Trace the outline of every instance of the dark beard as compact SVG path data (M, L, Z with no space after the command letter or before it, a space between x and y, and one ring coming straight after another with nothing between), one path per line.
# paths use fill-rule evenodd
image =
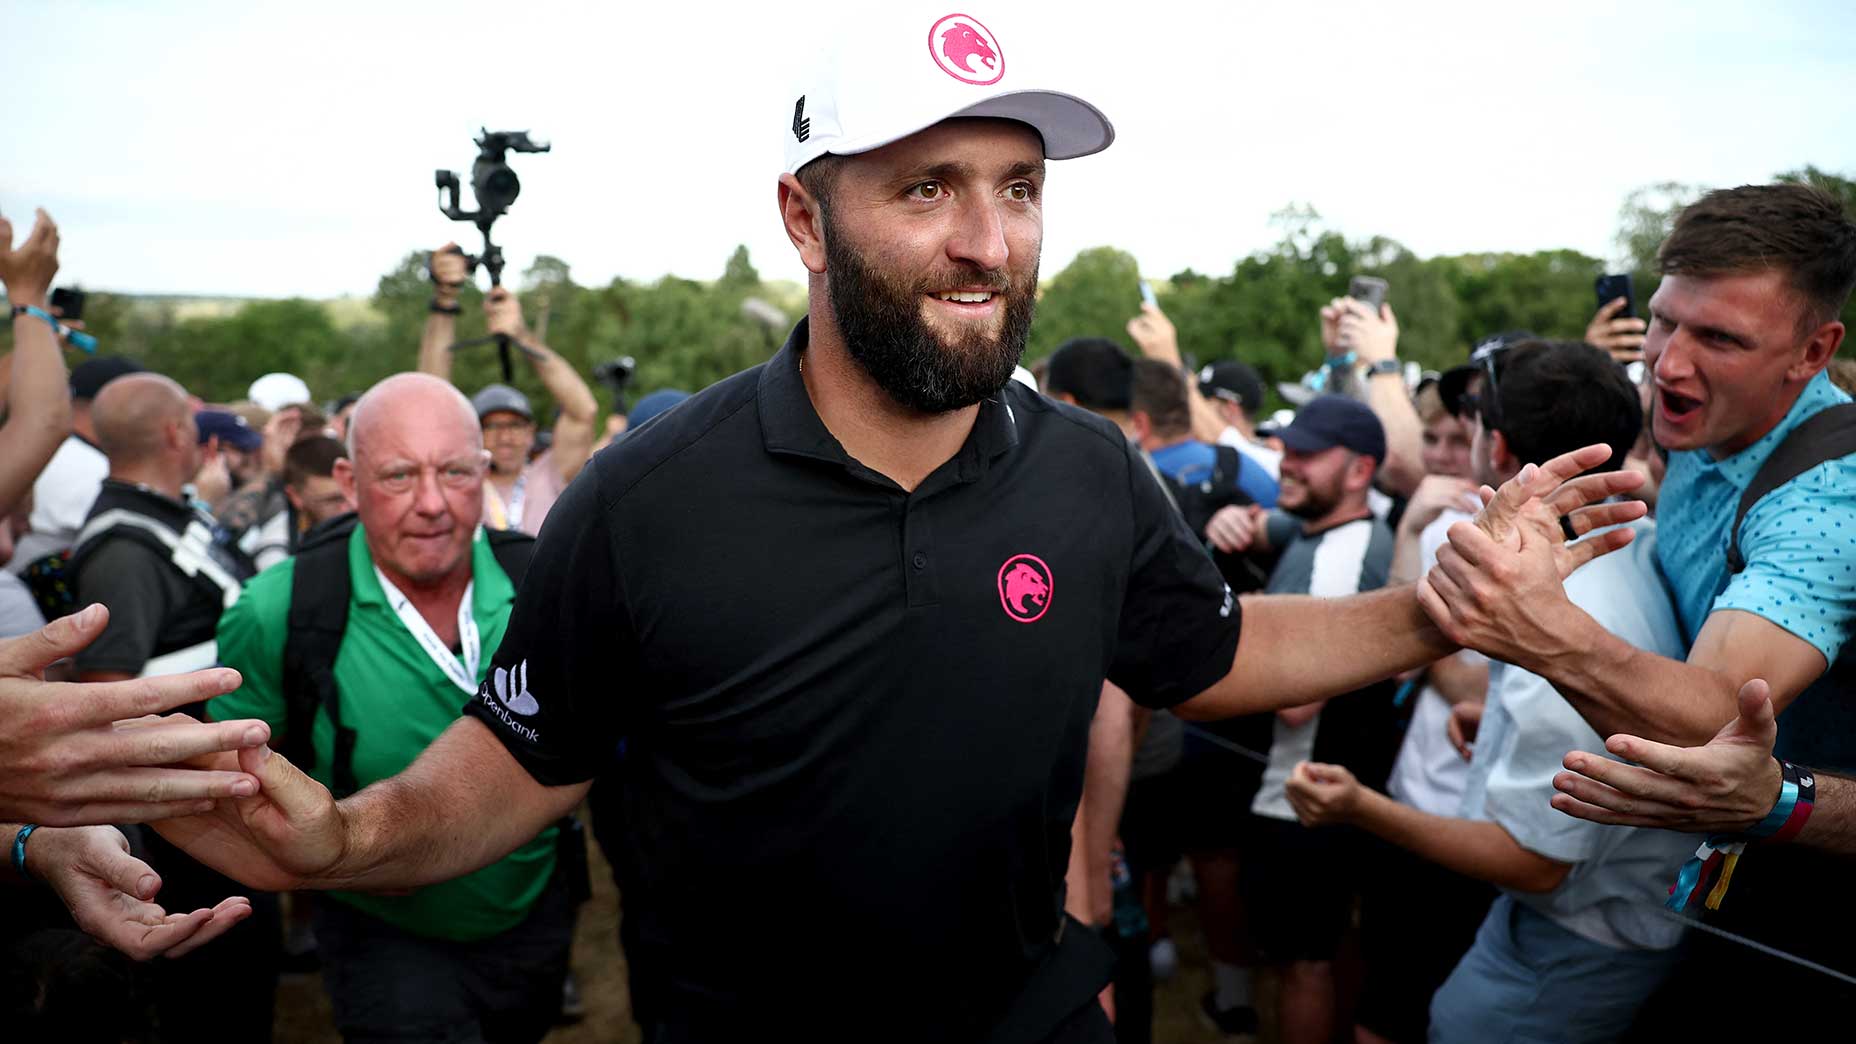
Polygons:
M1035 304L1036 268L1025 286L1014 291L1004 272L988 274L973 265L946 279L903 285L872 269L827 217L826 234L828 291L837 324L850 355L897 404L922 413L943 413L964 408L998 393L1013 373L1023 353ZM921 295L949 286L985 287L1005 297L1005 316L998 340L979 339L957 346L945 345L921 318Z

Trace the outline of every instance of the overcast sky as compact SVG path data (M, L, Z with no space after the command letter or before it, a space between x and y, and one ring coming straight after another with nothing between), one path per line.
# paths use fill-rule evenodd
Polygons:
M0 137L0 209L19 224L42 204L60 221L65 245L61 282L126 291L267 296L365 294L406 250L476 233L436 212L432 169L469 170L477 128L527 128L556 144L552 155L516 157L524 195L496 230L516 273L538 252L567 259L578 281L717 276L734 245L745 242L764 277L802 278L773 205L794 64L833 23L820 4L506 4L0 2L6 13L5 132ZM1156 278L1188 266L1214 274L1274 240L1269 215L1291 202L1310 204L1347 235L1387 234L1423 254L1567 247L1611 257L1618 207L1630 189L1657 181L1740 184L1805 164L1856 172L1856 3L1602 3L1508 4L998 3L960 1L993 29L1008 56L1036 49L1115 122L1119 139L1105 154L1054 166L1047 190L1044 274L1053 274L1080 249L1107 243L1130 250ZM945 11L883 1L844 8L849 18L900 17L928 24Z

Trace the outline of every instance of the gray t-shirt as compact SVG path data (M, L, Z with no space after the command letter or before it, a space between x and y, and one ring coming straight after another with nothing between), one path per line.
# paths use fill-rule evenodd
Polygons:
M1361 518L1310 535L1300 530L1299 521L1279 513L1270 520L1272 545L1284 547L1266 588L1266 594L1304 594L1322 597L1340 597L1382 588L1387 580L1395 543L1389 528L1375 517ZM1321 719L1318 711L1315 717L1300 726L1289 726L1276 718L1269 760L1250 810L1257 815L1292 822L1298 820L1286 797L1286 781L1296 764L1312 756ZM1286 544L1277 542L1282 531L1290 535ZM1284 529L1283 518L1294 528Z
M1512 665L1492 662L1488 698L1479 730L1463 805L1464 818L1495 821L1526 849L1573 866L1559 889L1544 894L1510 893L1514 898L1582 937L1614 948L1665 949L1680 941L1683 928L1653 909L1662 902L1681 862L1696 848L1697 837L1668 831L1602 825L1562 814L1548 804L1565 754L1576 749L1608 757L1602 738L1547 680ZM1616 636L1642 650L1681 660L1687 646L1656 563L1654 524L1643 521L1633 544L1577 569L1564 583L1568 598Z

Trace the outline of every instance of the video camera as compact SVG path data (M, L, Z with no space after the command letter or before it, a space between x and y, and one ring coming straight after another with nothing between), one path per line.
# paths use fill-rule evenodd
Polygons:
M483 129L482 136L475 140L481 151L472 166L471 181L479 209L474 212L463 211L460 206L461 185L457 173L443 169L435 171L435 181L440 193L440 210L453 221L472 221L487 235L493 222L509 209L520 193L520 180L506 162L507 152L542 153L551 151L551 144L532 141L527 131L505 131L493 132Z
M615 410L625 412L625 395L630 382L635 375L636 362L632 356L624 356L599 363L592 367L593 376L607 386L613 394Z
M461 209L461 181L455 172L443 169L434 172L441 212L452 221L470 221L483 233L484 245L481 254L463 253L470 271L473 275L480 264L489 272L492 287L499 287L504 260L501 250L491 239L491 229L495 221L509 209L520 193L520 180L506 162L507 153L543 153L551 151L550 143L533 141L526 130L490 132L484 127L476 141L480 152L472 166L471 181L478 208L475 212ZM453 349L493 341L498 344L505 381L513 380L513 366L507 339L500 336L452 345Z

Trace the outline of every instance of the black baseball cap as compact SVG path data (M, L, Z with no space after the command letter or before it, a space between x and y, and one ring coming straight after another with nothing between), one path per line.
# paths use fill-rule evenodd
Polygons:
M69 376L72 399L94 399L105 385L116 378L132 373L145 372L145 367L131 359L119 356L88 359L74 368Z
M1253 367L1239 360L1225 360L1206 365L1198 373L1199 387L1202 395L1235 401L1250 416L1256 416L1263 407L1264 387L1260 376Z
M1300 453L1315 453L1337 446L1384 461L1386 453L1386 442L1383 425L1369 407L1355 399L1333 394L1324 394L1314 398L1297 412L1294 419L1278 436L1289 450Z

